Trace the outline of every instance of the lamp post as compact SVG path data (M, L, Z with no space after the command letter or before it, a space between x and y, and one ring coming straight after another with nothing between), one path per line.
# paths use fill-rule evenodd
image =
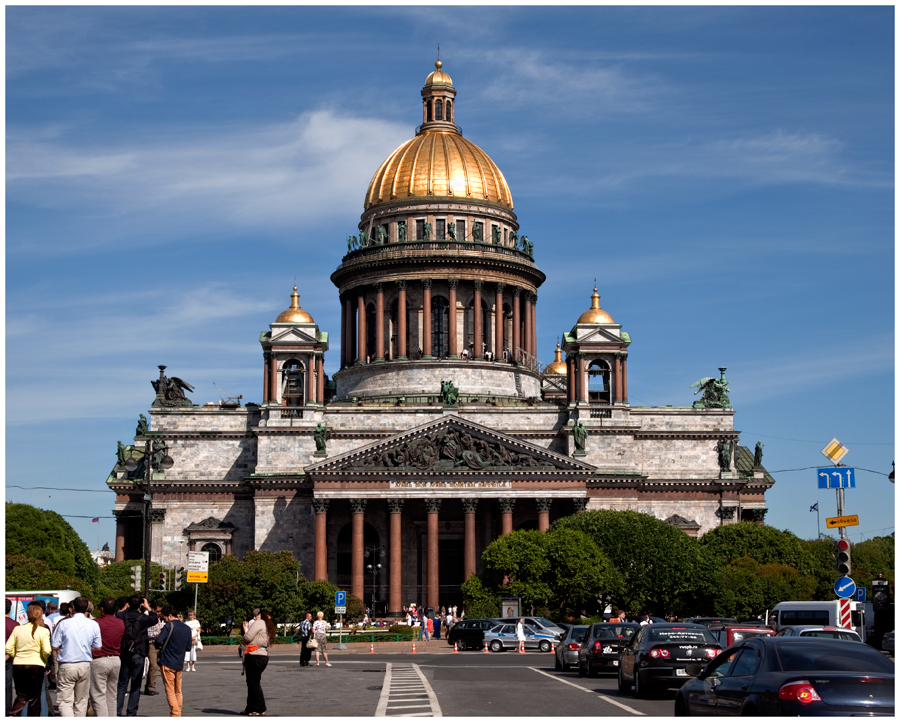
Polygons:
M144 468L144 494L143 498L144 514L144 598L149 600L150 580L151 548L151 518L152 492L151 483L153 470L169 470L174 464L173 459L168 455L165 441L161 439L155 439L145 438L145 444L144 455L142 461ZM140 465L139 461L131 455L125 462L125 468L130 472L137 471Z
M383 558L385 554L385 548L381 546L379 547L365 547L364 556L373 558L373 563L368 564L366 568L372 575L373 579L372 584L372 590L371 607L372 617L376 616L374 607L375 601L375 592L377 576L383 566L375 561L376 556L379 558Z

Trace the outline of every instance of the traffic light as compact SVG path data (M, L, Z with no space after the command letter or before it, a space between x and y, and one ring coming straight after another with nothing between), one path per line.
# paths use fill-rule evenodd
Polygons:
M835 555L837 562L837 571L843 576L848 576L851 571L850 541L843 539L838 539L835 543Z
M182 588L184 571L184 567L178 567L174 572L174 583L173 581L175 591L180 591Z
M141 581L141 566L137 565L131 567L132 573L133 587L136 591L140 592L142 588Z
M166 581L167 575L165 571L159 571L159 589L165 592L166 588Z

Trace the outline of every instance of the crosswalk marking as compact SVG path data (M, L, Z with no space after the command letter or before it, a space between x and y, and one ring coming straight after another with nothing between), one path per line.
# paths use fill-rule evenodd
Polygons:
M385 675L381 693L375 713L375 717L393 716L397 717L416 716L442 717L442 712L434 692L418 665L414 664L400 664L386 663Z

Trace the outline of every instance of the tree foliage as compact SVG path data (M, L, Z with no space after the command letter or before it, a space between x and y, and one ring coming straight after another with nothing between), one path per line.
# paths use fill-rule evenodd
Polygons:
M98 582L98 568L92 557L88 548L71 526L59 514L26 504L6 502L6 554L21 555L45 562L50 569L78 579L90 586Z
M340 591L338 587L328 581L320 580L319 581L309 582L305 585L304 591L305 601L305 607L304 611L308 611L312 613L314 620L318 611L324 612L324 619L331 624L336 621L336 617L334 613L334 604L336 592Z
M8 554L6 556L6 573L5 582L7 590L42 590L65 589L70 588L84 593L84 583L72 576L52 568L47 562L21 554Z
M462 584L461 588L464 598L463 608L469 618L491 618L500 616L500 594L486 587L478 576L473 574Z
M718 564L724 566L739 558L751 557L761 564L781 564L790 566L805 575L814 574L815 562L808 549L798 537L789 531L749 522L741 522L716 528L704 534L699 541L701 547L705 548L714 558Z

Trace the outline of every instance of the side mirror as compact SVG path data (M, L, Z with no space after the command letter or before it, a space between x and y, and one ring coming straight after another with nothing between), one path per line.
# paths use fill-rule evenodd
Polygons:
M700 676L705 668L705 665L701 665L700 663L693 662L686 665L685 670L689 677L696 677Z

